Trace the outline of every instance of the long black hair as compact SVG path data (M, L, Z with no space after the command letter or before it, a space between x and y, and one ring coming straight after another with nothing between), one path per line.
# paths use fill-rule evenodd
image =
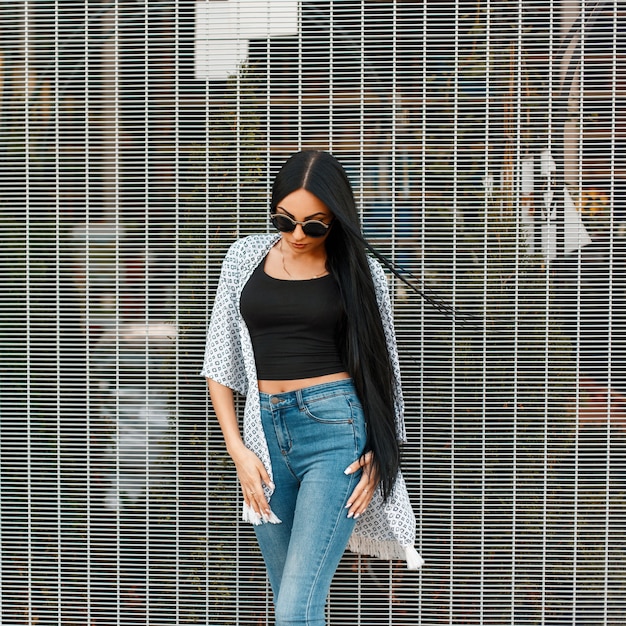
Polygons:
M395 415L395 379L372 277L365 248L374 251L362 235L359 217L351 185L344 169L337 159L328 153L320 151L301 151L289 158L277 174L272 187L271 212L275 212L277 205L290 193L303 188L325 203L335 217L325 243L327 255L327 269L335 278L339 286L344 312L344 319L339 335L346 366L363 406L367 427L366 451L373 452L373 469L379 478L382 497L387 500L392 491L401 461L401 448L397 437Z

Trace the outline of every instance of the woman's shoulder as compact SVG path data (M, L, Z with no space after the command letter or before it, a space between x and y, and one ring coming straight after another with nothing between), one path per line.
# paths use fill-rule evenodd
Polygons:
M274 233L260 233L249 235L236 240L232 243L227 253L228 258L241 260L251 255L255 255L269 249L278 236Z
M251 272L260 262L278 238L278 234L267 233L265 234L255 234L241 238L233 242L225 255L222 266L222 276L229 281L233 281L237 284L248 276Z

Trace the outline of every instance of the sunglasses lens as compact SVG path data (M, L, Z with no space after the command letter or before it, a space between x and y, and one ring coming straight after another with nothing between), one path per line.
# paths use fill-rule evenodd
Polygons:
M274 215L271 219L273 226L278 230L282 232L291 232L295 230L296 225L287 216L281 215Z
M323 224L319 223L309 222L304 225L303 228L305 235L316 238L321 237L325 235L327 231Z

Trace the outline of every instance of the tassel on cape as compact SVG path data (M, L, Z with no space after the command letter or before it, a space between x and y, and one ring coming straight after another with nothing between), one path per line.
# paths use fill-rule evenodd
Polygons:
M405 548L406 554L407 569L412 570L417 570L421 569L424 564L424 560L421 556L415 549L413 546L408 546Z
M348 549L353 552L371 556L385 560L405 560L407 564L407 568L411 570L418 570L423 566L424 560L412 545L406 546L402 546L395 541L376 541L364 536L353 533L348 544Z
M264 514L260 515L255 512L253 508L244 503L243 506L243 512L242 516L243 520L251 523L256 526L260 525L263 523L270 523L275 524L282 523L280 519L271 510L269 515Z

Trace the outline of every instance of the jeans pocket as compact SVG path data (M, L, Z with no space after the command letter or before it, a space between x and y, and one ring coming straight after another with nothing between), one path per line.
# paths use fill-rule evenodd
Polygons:
M343 464L342 470L350 463L357 459L364 449L366 441L366 433L364 415L357 397L350 394L343 394L330 397L317 399L304 405L303 412L307 418L309 441L314 442L313 446L319 451L323 450L327 453L332 450L341 459L338 464Z
M320 398L306 403L303 408L306 415L315 422L330 424L350 424L354 422L352 407L346 396L344 394Z

